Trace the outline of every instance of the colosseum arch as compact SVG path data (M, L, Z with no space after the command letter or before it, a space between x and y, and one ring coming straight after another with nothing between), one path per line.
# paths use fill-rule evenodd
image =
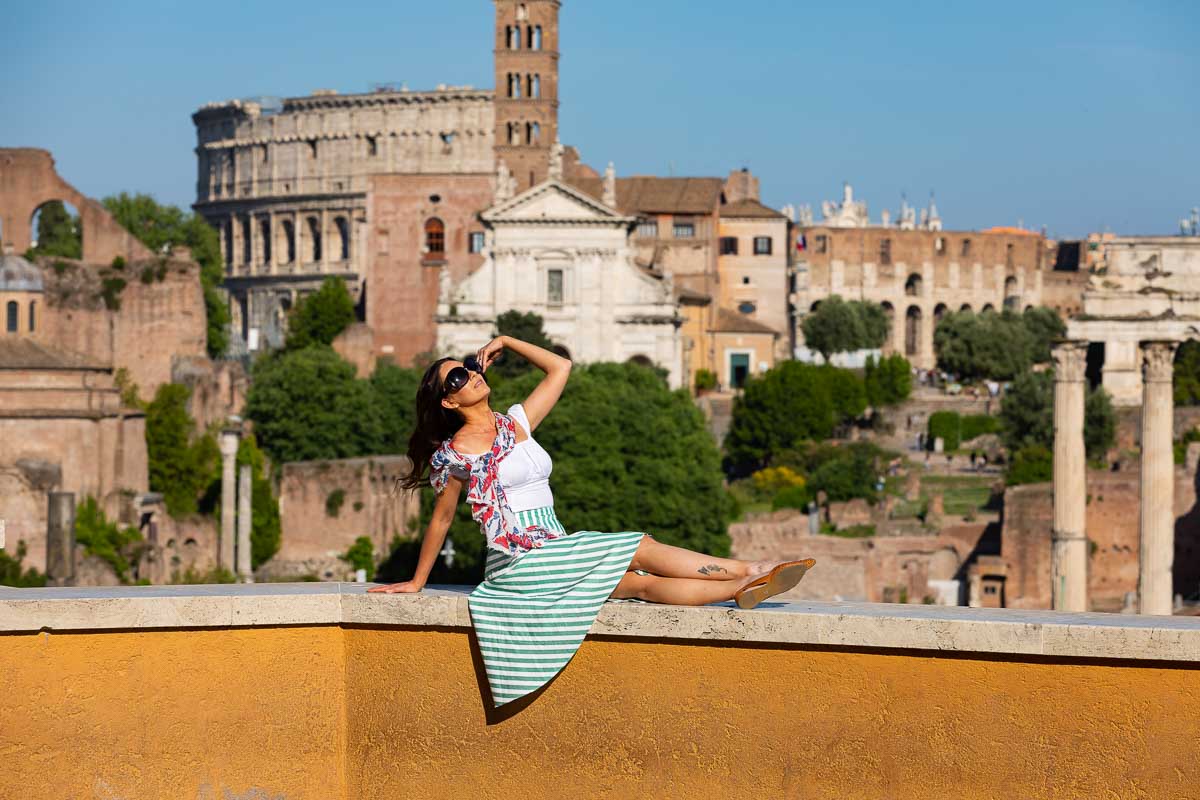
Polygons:
M317 216L308 216L306 220L307 245L306 252L306 263L317 263L322 261L322 236L320 220Z
M30 228L32 235L31 245L39 255L55 256L65 258L82 259L83 243L82 216L76 206L68 201L53 199L46 201L33 210L30 221ZM42 240L51 237L50 241Z
M336 248L334 251L339 261L348 261L350 258L350 231L349 222L347 218L343 216L339 216L334 219L334 225L336 236L335 244Z
M907 309L905 323L905 356L914 356L919 353L921 337L922 319L921 309L914 304Z
M938 303L935 307L933 313L934 325L936 326L944 317L950 311L945 303Z
M296 246L295 229L292 220L282 218L277 226L277 240L275 249L280 264L294 264L296 256Z
M908 277L905 284L905 296L916 297L921 296L922 288L922 278L920 274L916 273L912 273Z

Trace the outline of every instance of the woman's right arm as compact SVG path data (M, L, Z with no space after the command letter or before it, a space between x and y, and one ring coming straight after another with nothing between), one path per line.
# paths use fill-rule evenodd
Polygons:
M447 480L446 488L438 495L431 519L424 536L414 577L409 581L370 588L367 592L394 593L411 593L420 592L424 586L443 546L449 527L454 518L459 498L464 481L451 475Z

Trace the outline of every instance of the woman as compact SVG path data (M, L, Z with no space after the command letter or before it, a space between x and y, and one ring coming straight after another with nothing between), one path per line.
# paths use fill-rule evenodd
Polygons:
M414 467L401 486L411 490L424 484L426 469L438 497L412 580L373 588L370 592L409 593L421 591L440 551L464 486L473 515L488 541L484 580L469 596L469 607L496 707L538 690L558 673L577 650L605 599L631 599L681 605L700 605L734 599L744 609L796 585L814 561L746 561L713 557L663 544L640 532L567 532L556 518L549 482L552 460L531 435L561 397L572 362L540 347L501 335L464 362L443 358L428 367L417 393L417 424L407 451ZM547 374L525 400L499 415L489 407L490 389L482 374L506 348L525 358Z

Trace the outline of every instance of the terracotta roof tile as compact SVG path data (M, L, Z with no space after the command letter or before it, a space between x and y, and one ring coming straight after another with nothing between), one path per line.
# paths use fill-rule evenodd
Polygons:
M771 334L777 336L781 334L773 328L740 313L720 306L717 310L717 316L714 327L710 330L717 332L735 332Z
M770 208L755 200L747 199L721 206L720 213L721 217L756 218L787 219L782 213Z

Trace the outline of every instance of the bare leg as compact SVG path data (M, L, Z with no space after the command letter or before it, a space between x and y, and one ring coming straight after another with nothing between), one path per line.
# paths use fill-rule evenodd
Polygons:
M635 598L657 603L694 606L726 601L732 599L737 590L751 581L745 578L735 579L674 578L651 575L642 576L632 572L627 572L610 597L621 599Z
M644 536L630 566L630 570L642 570L661 577L704 579L721 581L744 578L769 570L780 562L776 561L765 561L755 562L715 557L661 543L648 536Z

